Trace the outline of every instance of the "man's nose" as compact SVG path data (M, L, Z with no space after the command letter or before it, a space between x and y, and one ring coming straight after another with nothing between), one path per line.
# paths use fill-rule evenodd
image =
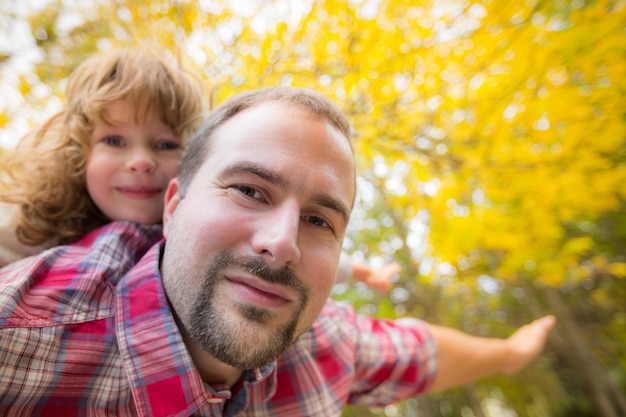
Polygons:
M271 266L277 268L296 264L300 259L301 254L298 241L298 237L300 222L300 210L295 202L283 202L280 206L276 206L261 214L257 221L257 225L252 243L255 253L259 254L267 258Z
M152 152L146 149L141 148L137 148L132 151L128 159L127 164L127 169L133 172L144 173L150 173L154 171L156 166L156 160Z

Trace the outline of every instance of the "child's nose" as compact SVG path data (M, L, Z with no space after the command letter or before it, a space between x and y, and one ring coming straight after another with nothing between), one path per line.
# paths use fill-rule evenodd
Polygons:
M145 150L138 150L133 152L131 156L128 161L127 165L129 170L135 172L146 172L148 173L153 172L156 166L156 162L155 159L151 153Z

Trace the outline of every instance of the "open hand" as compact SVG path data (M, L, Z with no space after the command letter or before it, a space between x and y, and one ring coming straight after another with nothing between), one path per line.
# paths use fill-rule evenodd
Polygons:
M547 315L521 327L514 333L505 340L509 354L508 362L503 370L504 373L510 374L515 373L525 366L540 354L543 350L549 333L556 323L556 318L551 315Z

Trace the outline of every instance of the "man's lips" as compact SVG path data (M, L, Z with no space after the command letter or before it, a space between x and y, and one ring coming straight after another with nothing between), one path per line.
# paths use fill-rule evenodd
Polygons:
M239 276L227 276L226 279L231 285L236 294L240 297L252 303L263 307L272 308L280 307L297 299L289 289L281 285L270 283L257 277Z
M154 186L122 186L114 188L122 194L130 198L139 199L146 199L151 198L162 193L163 189L162 187Z

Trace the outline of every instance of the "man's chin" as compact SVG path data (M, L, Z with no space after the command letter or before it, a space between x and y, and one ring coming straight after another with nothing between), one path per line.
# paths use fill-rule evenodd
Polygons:
M248 335L237 343L229 345L227 348L223 347L209 352L214 357L224 363L232 367L243 370L262 368L274 362L287 348L290 344L291 340L286 342L283 338L275 334L269 334L264 331L256 331L252 336Z
M244 321L247 322L257 324L263 328L267 326L275 327L271 324L279 319L279 314L268 309L256 306L249 304L239 304L236 308L238 316Z

